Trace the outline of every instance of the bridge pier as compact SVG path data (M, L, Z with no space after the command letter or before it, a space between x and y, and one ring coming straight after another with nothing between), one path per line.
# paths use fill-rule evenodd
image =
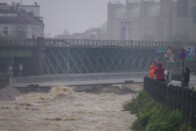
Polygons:
M35 63L35 75L43 75L44 73L44 66L45 52L45 47L43 46L44 44L44 39L42 38L38 38L37 41L37 46L34 53L35 53L34 61Z
M4 73L8 73L10 65L11 67L12 65L14 60L12 59L14 58L9 57L11 58L0 58L0 66L1 64L0 68L0 72Z

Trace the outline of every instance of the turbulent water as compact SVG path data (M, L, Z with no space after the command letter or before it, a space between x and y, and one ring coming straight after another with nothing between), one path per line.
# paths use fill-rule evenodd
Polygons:
M112 87L108 87L102 88L101 92L92 93L80 92L74 92L72 89L74 88L64 87L55 87L48 93L30 93L18 96L15 101L0 101L0 130L3 131L126 131L130 130L129 127L131 123L135 120L135 116L126 111L123 111L122 107L125 102L133 98L136 94L131 93L127 93L119 94L116 89L112 93ZM126 87L122 87L122 85L118 85L119 89L126 88L136 91L141 90L141 85L127 85Z

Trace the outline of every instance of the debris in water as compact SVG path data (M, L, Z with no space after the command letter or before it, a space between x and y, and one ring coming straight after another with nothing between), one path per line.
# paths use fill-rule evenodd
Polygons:
M0 109L13 109L11 107L7 106L4 106L0 107Z
M76 119L70 116L62 116L62 117L48 118L44 119L46 120L55 121L74 121Z
M71 88L67 87L53 87L49 93L30 93L23 95L19 97L17 97L17 100L22 100L34 102L38 102L39 103L43 101L53 101L57 99L59 99L65 97L71 97L74 92Z

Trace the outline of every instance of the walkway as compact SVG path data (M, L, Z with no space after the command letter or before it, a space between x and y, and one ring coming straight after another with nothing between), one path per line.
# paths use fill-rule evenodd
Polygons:
M189 88L196 87L196 75L190 75L190 79ZM181 86L181 81L172 80L169 84L171 84L177 86Z
M38 76L24 77L10 78L10 84L14 86L15 87L25 87L28 85L35 84L41 86L56 86L75 85L83 85L102 84L111 84L129 82L143 82L143 79L145 75L147 75L148 72L131 72L129 73L102 73L84 74L79 74L61 75L56 75Z

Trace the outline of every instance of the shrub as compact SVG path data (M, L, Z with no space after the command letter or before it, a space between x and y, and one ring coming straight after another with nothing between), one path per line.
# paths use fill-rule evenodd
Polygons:
M135 122L132 124L131 128L134 130L139 131L143 130L148 131L193 131L194 129L189 126L191 125L187 124L184 124L182 120L182 112L178 110L174 110L172 111L167 107L155 101L148 95L146 91L144 91L144 90L140 92L136 98L131 101L124 104L124 109L131 112L132 114L136 114L137 118Z

